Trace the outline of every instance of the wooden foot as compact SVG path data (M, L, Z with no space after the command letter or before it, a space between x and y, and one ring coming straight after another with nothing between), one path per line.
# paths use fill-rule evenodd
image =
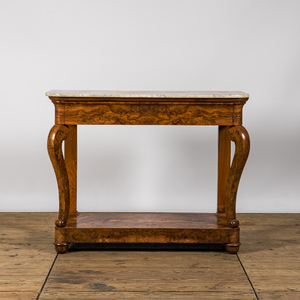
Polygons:
M67 252L69 247L69 243L54 243L56 252L60 254L63 254Z
M235 254L239 251L240 243L236 243L234 244L226 244L226 251L231 254Z

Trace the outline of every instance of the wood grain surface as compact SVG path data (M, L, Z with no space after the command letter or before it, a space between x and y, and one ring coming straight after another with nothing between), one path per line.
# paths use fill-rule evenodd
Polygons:
M56 113L56 124L78 125L83 124L102 124L140 125L242 125L242 108L244 103L232 104L233 103L225 104L224 103L218 104L213 103L197 104L193 103L151 102L129 102L125 103L121 102L107 102L103 101L99 102L75 102L55 101Z
M300 300L300 293L290 292L279 292L275 293L265 292L260 292L256 294L259 296L259 300Z
M217 214L221 214L225 215L225 204L226 190L229 173L230 169L231 149L231 141L229 137L229 126L219 126L218 135L218 197L217 210Z
M65 141L65 164L68 176L69 187L70 199L70 213L77 213L77 126L75 125L69 125L68 128L69 128L69 132L68 136Z
M297 299L300 295L300 214L258 214L254 217L250 214L243 214L243 222L240 223L243 228L242 242L244 247L242 247L239 256L256 291L260 293L262 299L291 299ZM278 292L269 295L264 292Z
M237 192L241 176L247 160L249 154L250 148L250 139L247 130L242 126L232 126L228 128L229 137L235 144L235 152L231 167L229 172L227 184L226 188L225 203L225 209L226 215L228 222L229 227L234 228L239 227L239 222L236 218L236 200Z
M56 256L55 250L50 246L53 242L53 220L57 213L0 213L0 299L22 299L27 300L32 299L36 299L41 288L46 278L50 268Z
M232 229L227 226L226 217L218 216L214 214L188 214L182 213L178 214L168 213L94 213L81 213L78 215L70 215L69 222L66 227L55 229L55 239L56 243L70 242L99 243L219 243L230 244L239 242L239 228Z
M236 257L223 253L179 252L162 251L164 252L133 251L119 252L115 251L85 252L87 256L83 256L84 251L78 252L68 252L67 254L59 256L45 287L45 292L58 290L73 291L92 291L130 292L135 291L170 292L187 291L185 292L212 291L237 291L252 292L251 287ZM220 263L225 267L220 269ZM141 267L136 267L139 263ZM77 254L80 256L76 258Z
M157 299L161 300L178 299L194 300L198 299L207 300L257 300L254 293L235 292L231 293L217 292L157 292L94 292L81 292L80 294L82 298L81 299L93 300L100 299L142 299ZM54 292L45 292L40 299L43 300L50 300L54 299L58 300L77 299L79 293L69 292L64 293Z
M0 292L0 299L3 300L36 300L38 296L38 292Z
M59 211L58 218L55 222L55 225L59 227L63 227L67 224L70 208L70 197L69 182L67 170L65 162L62 151L62 142L67 138L69 134L69 130L68 126L62 125L54 125L49 133L48 140L48 151L50 159L54 169L57 181L59 194Z

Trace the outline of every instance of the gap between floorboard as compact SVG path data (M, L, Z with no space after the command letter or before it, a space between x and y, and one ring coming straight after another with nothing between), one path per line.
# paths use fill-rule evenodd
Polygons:
M39 292L37 297L36 300L39 300L39 298L42 293L46 283L50 275L56 261L58 256L58 253L57 253L51 266L48 273L42 286L40 292Z
M244 272L250 284L257 299L258 300L259 300L259 298L255 289L245 269L239 257L238 252L236 255Z

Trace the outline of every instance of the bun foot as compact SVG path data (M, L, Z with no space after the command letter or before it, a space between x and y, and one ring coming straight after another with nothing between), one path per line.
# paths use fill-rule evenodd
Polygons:
M68 251L69 243L54 243L56 252L60 254L63 254L67 252Z
M239 251L240 243L236 243L234 244L226 244L226 251L231 254L235 254Z

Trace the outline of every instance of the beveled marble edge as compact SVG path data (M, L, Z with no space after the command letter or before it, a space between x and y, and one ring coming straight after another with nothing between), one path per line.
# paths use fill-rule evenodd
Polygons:
M93 98L97 97L102 98L249 98L249 94L243 92L237 91L125 91L91 90L51 90L46 93L46 96L51 97L82 97Z

